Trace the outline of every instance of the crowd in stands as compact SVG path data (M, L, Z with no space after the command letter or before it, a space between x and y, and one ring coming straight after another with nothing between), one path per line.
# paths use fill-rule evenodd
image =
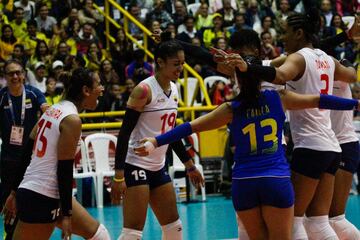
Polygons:
M110 28L115 41L105 50L104 18L92 4L103 6L105 2L97 0L72 0L68 1L52 0L3 0L0 4L0 67L8 59L19 59L27 69L26 77L27 83L40 89L46 96L49 104L53 104L60 100L62 85L58 80L59 73L82 66L98 71L106 90L103 98L96 111L108 111L124 109L129 94L136 84L154 73L154 65L150 58L144 62L145 52L134 45L127 37L123 29ZM159 29L170 31L176 39L209 49L215 47L227 51L231 51L228 47L228 40L232 34L240 29L254 29L259 35L262 42L261 55L262 59L273 59L285 53L281 40L281 22L295 11L304 12L311 7L317 6L321 10L322 23L319 37L324 38L338 34L347 29L347 22L342 20L344 16L356 14L360 8L360 4L355 0L265 0L261 1L251 0L210 0L193 3L189 0L120 0L116 1L134 17L152 31ZM356 39L328 49L328 53L338 59L346 58L356 65L360 62L359 43ZM213 104L219 104L232 96L232 86L218 82L208 90ZM213 75L219 75L215 70L188 57L187 61L203 78ZM143 33L134 23L129 22L129 33L139 41L143 40ZM150 38L148 49L153 52L156 43ZM3 70L0 74L0 87L5 85ZM124 20L119 16L116 20L122 25Z

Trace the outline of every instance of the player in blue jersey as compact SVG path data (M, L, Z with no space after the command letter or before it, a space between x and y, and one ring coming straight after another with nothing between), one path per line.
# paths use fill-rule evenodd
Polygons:
M302 95L285 90L275 91L260 91L260 80L248 74L237 71L237 78L241 87L240 94L231 102L224 103L212 112L193 121L182 125L160 136L144 139L144 145L136 149L138 155L145 156L156 147L175 141L194 132L199 132L217 128L229 123L236 147L234 160L232 192L233 204L238 216L241 220L251 240L252 239L291 239L293 216L294 193L290 179L290 170L285 158L281 143L283 125L285 117L284 110L289 109L293 110L317 107L343 109L352 109L360 104L355 100L344 99L326 95ZM253 57L244 57L249 64L261 64L260 59Z

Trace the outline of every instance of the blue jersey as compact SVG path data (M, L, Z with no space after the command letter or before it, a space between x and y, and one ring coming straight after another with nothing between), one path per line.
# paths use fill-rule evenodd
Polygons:
M283 148L281 144L282 140L282 133L285 116L279 95L277 91L269 90L261 92L260 103L257 108L250 108L245 111L240 111L241 102L237 101L232 101L233 119L230 128L232 134L235 147L233 174L233 179L261 177L285 177L290 176L289 166L285 157Z
M21 160L21 156L23 151L23 146L12 145L8 142L10 142L10 138L11 128L14 122L13 121L11 113L9 106L8 95L8 88L6 87L0 90L0 123L2 143L1 148L1 156L10 156L14 159ZM36 88L25 84L26 101L25 99L25 117L23 127L24 127L23 144L27 142L29 136L32 129L36 123L38 119L38 114L40 110L41 105L46 102L44 94ZM22 99L22 95L17 97L11 96L13 104L15 119L15 124L19 126L21 125L21 117Z

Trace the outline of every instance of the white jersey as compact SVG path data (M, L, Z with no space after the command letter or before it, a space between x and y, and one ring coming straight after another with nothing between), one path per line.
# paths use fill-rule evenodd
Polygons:
M41 117L38 123L38 127L34 149L31 162L27 169L19 188L23 188L28 189L49 197L59 199L57 175L58 153L58 142L60 134L60 124L63 119L69 115L78 114L76 106L71 101L62 101L56 104L55 104L48 109L46 111Z
M353 110L345 111L341 111L331 110L331 120L332 128L335 133L338 140L340 144L358 141L358 138L353 125ZM349 84L341 81L335 81L333 89L333 95L344 98L352 98L351 90Z
M330 110L326 110L316 108L300 110L290 110L290 125L295 148L306 148L321 151L326 151L341 152L339 144L331 127L330 114ZM301 94L317 94L321 93L328 94L332 94L333 89L335 64L332 58L322 51L317 49L304 48L296 52L304 57L306 64L303 76L298 81L288 81L286 84L286 88L291 91Z
M158 83L155 77L152 76L142 81L148 85L151 92L151 102L145 106L135 127L130 136L126 162L127 163L152 171L157 171L164 167L165 161L165 156L168 146L169 145L164 145L156 149L146 157L142 157L135 154L133 148L137 145L139 141L146 137L154 137L170 130L175 126L177 114L178 100L178 91L174 83L170 81L171 91L168 96Z

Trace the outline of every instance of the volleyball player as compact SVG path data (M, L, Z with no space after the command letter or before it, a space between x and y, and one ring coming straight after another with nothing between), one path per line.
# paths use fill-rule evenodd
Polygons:
M103 90L98 75L88 70L80 68L75 70L71 75L61 75L65 86L65 95L63 100L46 110L33 130L26 147L24 160L31 164L24 164L22 168L18 169L12 192L8 198L4 207L5 221L10 221L16 214L19 218L14 234L14 239L49 239L56 225L61 228L65 239L70 239L72 233L80 235L87 239L100 240L106 240L110 239L106 228L90 216L83 207L72 198L72 178L74 157L81 133L81 120L78 113L84 109L95 109L97 101ZM16 197L16 207L14 202Z
M155 51L155 75L144 80L135 87L129 98L123 124L119 133L116 152L115 165L116 172L111 190L113 201L118 201L124 195L123 209L124 225L119 239L124 240L141 239L146 217L147 209L149 203L162 228L163 239L170 240L177 240L182 239L182 224L177 211L175 194L172 183L165 166L165 154L168 146L161 147L145 158L136 155L133 150L141 139L148 135L153 136L166 132L175 126L178 102L178 91L173 81L180 77L185 59L183 48L175 41L166 41L159 44ZM191 159L187 155L180 140L172 146L177 155L183 149L180 158L183 162L191 181L197 185L205 182Z
M340 161L340 146L331 128L330 117L330 112L326 110L309 109L298 111L290 111L290 125L295 146L291 165L292 173L292 178L295 194L295 213L293 239L338 239L334 231L329 224L328 216L334 187L334 177ZM296 14L288 17L284 26L284 32L282 36L286 50L290 54L283 65L278 68L249 65L242 61L241 70L270 82L278 84L284 84L292 91L303 94L313 94L317 93L332 94L333 80L339 80L351 82L356 81L356 73L354 69L343 62L344 66L318 49L313 48L314 35L316 34L319 18L317 12L313 11L306 15ZM307 217L304 222L303 217L305 213ZM305 232L304 223L306 228Z

